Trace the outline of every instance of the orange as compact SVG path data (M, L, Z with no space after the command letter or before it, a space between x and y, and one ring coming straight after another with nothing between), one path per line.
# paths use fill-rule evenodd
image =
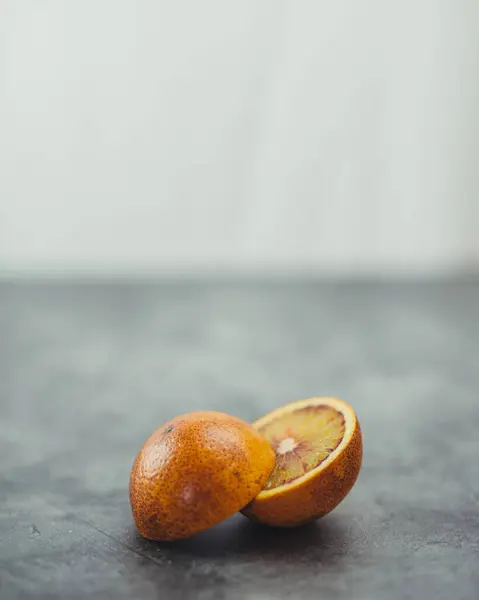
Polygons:
M221 413L204 411L191 413L176 417L155 431L142 447L133 464L130 479L130 500L134 519L140 532L144 537L154 540L171 540L185 538L214 525L230 516L248 504L263 488L275 464L275 453L263 436L249 424L238 418Z
M270 442L276 453L276 464L264 488L242 512L253 520L275 526L291 527L312 521L329 513L346 497L356 481L362 462L362 438L359 423L353 409L344 401L333 398L312 398L291 403L268 414L252 424Z

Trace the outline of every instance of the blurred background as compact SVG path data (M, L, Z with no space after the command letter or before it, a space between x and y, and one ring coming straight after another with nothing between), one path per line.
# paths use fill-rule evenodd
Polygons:
M2 0L0 14L0 273L5 275L142 276L224 274L308 274L334 276L415 277L470 274L479 267L479 4L474 0L298 2L173 2L112 0L72 2L60 0Z

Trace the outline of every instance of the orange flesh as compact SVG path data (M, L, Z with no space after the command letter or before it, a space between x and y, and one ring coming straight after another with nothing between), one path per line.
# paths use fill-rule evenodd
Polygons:
M345 429L345 420L343 414L328 405L319 405L299 409L283 415L259 428L260 433L266 438L276 452L276 464L263 490L270 490L291 482L319 466L339 445L344 437Z

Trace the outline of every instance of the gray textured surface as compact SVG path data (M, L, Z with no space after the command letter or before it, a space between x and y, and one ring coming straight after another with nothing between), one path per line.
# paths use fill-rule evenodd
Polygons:
M467 284L393 285L293 284L58 285L0 285L0 597L4 600L27 598L215 598L263 600L271 598L420 598L476 600L479 594L479 285ZM261 528L238 516L191 540L173 544L152 544L140 539L131 521L127 493L130 465L141 443L161 422L177 413L202 408L226 410L250 420L283 402L316 394L343 396L356 406L365 436L364 466L354 491L335 512L313 526L291 532Z

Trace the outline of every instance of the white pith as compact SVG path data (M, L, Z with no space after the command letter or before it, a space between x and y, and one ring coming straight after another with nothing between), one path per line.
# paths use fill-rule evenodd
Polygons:
M281 441L276 451L276 453L282 455L292 451L296 448L297 444L295 441L292 437L289 437L282 440Z

